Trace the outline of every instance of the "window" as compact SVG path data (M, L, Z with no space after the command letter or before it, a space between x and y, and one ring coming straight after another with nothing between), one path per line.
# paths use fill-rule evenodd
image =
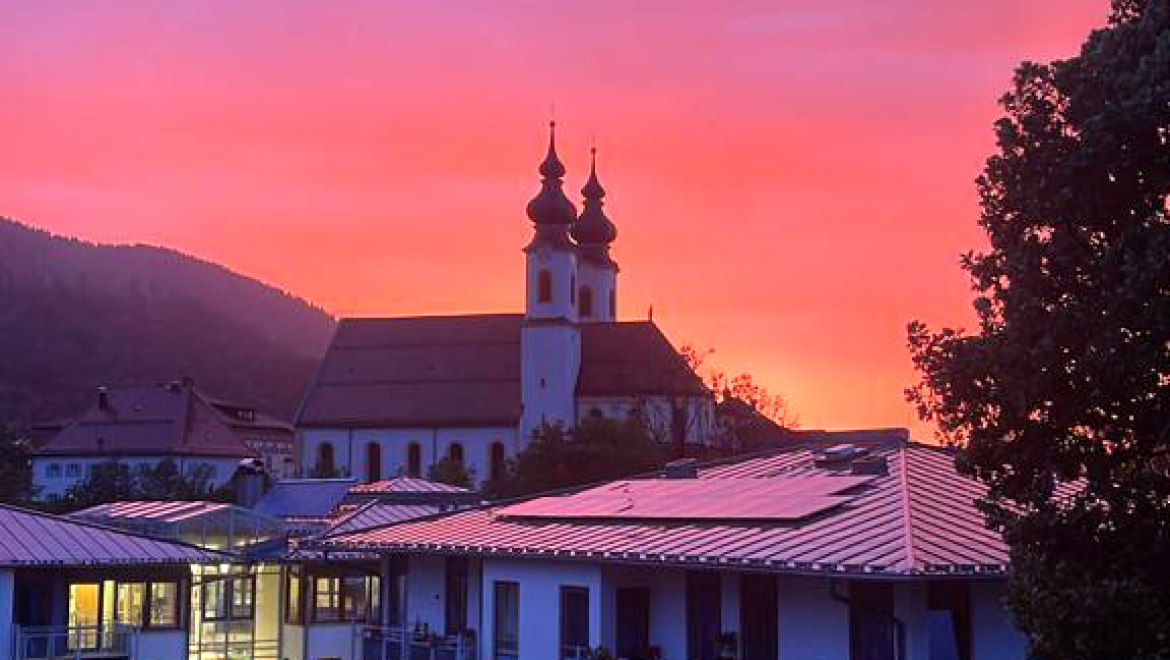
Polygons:
M570 304L576 304L576 291L577 287L575 274L571 275L570 284Z
M589 592L588 588L562 586L560 592L560 625L561 657L568 659L582 657L588 653L589 647Z
M610 289L609 294L609 308L608 312L610 318L616 318L616 292L614 289Z
M447 558L445 568L445 632L449 635L460 633L467 628L468 575L469 568L467 558Z
M452 443L448 449L448 455L450 460L458 464L462 465L464 460L464 450L462 445L458 443Z
M413 477L417 477L421 476L421 446L418 442L413 442L408 446L407 455L407 475Z
M57 478L61 477L62 471L60 463L49 463L46 468L46 474L47 478Z
M71 463L66 466L65 471L65 476L72 478L80 478L82 471L81 464L77 463Z
M934 660L971 660L971 630L968 594L966 585L959 583L931 583L928 587L928 617L929 659Z
M68 625L73 629L68 636L68 649L73 650L85 650L97 648L98 643L98 632L97 627L100 623L101 603L101 585L97 583L76 583L69 585Z
M381 479L381 448L379 444L375 442L369 442L366 448L366 482L375 482Z
M899 657L900 636L893 612L893 593L891 585L881 583L855 582L850 585L849 594L850 648L851 660L894 660Z
M721 606L720 577L718 573L708 572L692 572L686 574L686 621L688 657L697 660L715 660L718 652L718 640L721 630Z
M777 631L778 611L778 595L777 582L775 576L760 574L742 574L740 585L740 631L742 639L742 652L744 658L776 658L779 652Z
M489 479L499 479L504 475L506 464L505 448L502 442L497 441L490 444L489 457Z
M146 585L142 583L118 583L116 591L115 621L120 624L136 626L141 626L143 621L145 590Z
M624 587L616 590L616 649L618 657L641 658L650 656L650 614L651 592L647 587Z
M515 582L496 581L494 585L494 606L493 647L495 660L519 660L519 585Z
M551 303L553 294L552 274L547 270L541 269L538 274L538 303Z
M587 286L583 286L580 291L579 302L579 315L583 318L591 318L593 315L593 290Z
M180 591L177 582L152 582L149 586L150 597L147 622L147 626L153 628L170 628L177 627L179 622Z
M285 623L300 625L304 623L303 579L298 569L292 567L286 572L285 607Z
M327 442L318 445L317 452L316 470L317 476L324 477L330 477L335 474L334 451L332 444Z
M227 620L243 620L252 619L254 615L255 583L253 575L242 575L231 577L213 578L203 584L203 619L208 621Z
M317 577L314 581L314 621L318 622L341 621L342 617L341 610L340 577Z
M354 575L323 575L313 578L313 621L323 623L357 621L379 622L380 614L380 584L378 576Z

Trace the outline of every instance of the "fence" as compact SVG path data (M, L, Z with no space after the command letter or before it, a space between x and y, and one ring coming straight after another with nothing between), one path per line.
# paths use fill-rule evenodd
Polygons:
M71 660L92 659L127 660L133 657L136 646L138 630L132 626L117 624L96 624L94 625L24 627L16 628L15 651L15 660Z
M401 627L370 627L362 629L362 648L363 660L476 660L477 656L474 636L469 634L446 636L436 636Z

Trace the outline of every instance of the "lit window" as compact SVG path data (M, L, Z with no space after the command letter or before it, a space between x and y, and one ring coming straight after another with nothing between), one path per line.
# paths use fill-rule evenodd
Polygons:
M341 621L341 608L340 577L317 577L314 581L314 621L320 622Z
M165 628L178 627L179 601L179 585L174 582L151 582L150 587L150 596L147 625L156 628Z
M255 582L253 576L237 576L237 577L213 579L203 584L203 618L208 621L221 620L251 619L254 615Z
M376 622L380 619L380 584L378 576L351 575L318 576L313 581L313 622L361 621Z
M141 626L143 619L145 588L145 583L120 583L117 585L116 596L115 619L117 623L126 625Z
M299 572L295 569L289 569L286 575L287 586L285 591L286 597L286 615L285 619L287 623L300 625L303 624L303 608L302 585L303 581Z

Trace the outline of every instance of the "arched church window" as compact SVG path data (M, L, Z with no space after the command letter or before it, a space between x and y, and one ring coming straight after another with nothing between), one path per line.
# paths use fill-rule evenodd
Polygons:
M381 477L381 448L379 444L375 442L369 442L366 448L366 482L372 482L379 481Z
M416 478L421 476L421 445L415 441L409 444L407 451L407 475Z
M609 289L609 307L608 314L610 318L616 318L616 291L613 289Z
M335 475L336 471L334 459L334 449L332 444L328 442L323 442L317 446L316 474L319 477L331 477Z
M489 454L489 478L496 479L503 477L505 466L505 448L502 442L496 441L491 444Z
M551 272L547 270L541 270L538 274L538 302L543 303L548 303L552 302L552 297L553 285Z
M593 297L593 292L591 288L587 286L583 286L580 290L579 301L579 313L582 318L589 318L593 316L593 308L594 304Z
M462 465L464 460L464 449L462 445L458 443L452 443L448 449L448 457L454 462Z
M571 275L570 286L570 304L576 304L576 287L577 289L575 273L574 275Z

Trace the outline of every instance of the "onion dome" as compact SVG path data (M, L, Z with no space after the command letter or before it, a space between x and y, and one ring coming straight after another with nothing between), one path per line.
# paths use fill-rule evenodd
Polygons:
M582 248L592 256L607 258L608 246L617 238L617 231L615 226L603 210L605 191L599 182L596 172L596 149L593 149L590 176L581 192L584 200L582 213L571 229L571 235Z
M527 205L527 214L538 229L562 230L572 224L576 218L576 209L572 203L565 195L562 189L562 179L566 170L557 155L555 147L555 122L550 122L550 135L548 151L545 159L539 169L542 179L541 190Z

